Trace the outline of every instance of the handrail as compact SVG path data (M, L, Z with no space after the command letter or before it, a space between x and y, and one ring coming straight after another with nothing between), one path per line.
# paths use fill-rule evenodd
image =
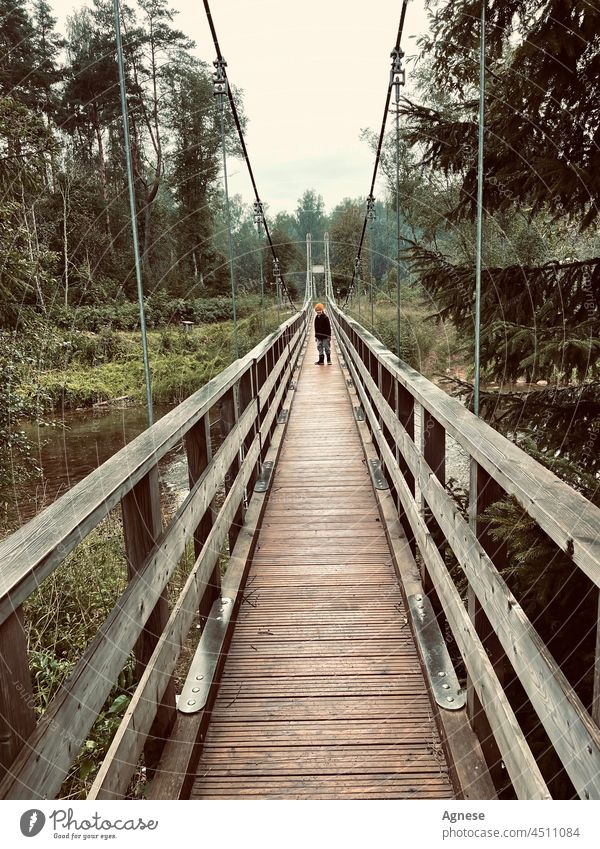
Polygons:
M140 674L173 627L165 597L166 585L188 542L193 539L197 550L192 590L198 601L211 603L220 585L217 557L227 534L232 547L243 519L245 490L256 479L276 424L276 419L304 341L308 318L308 308L288 320L249 352L133 441L28 524L0 544L3 572L0 582L0 651L13 679L0 697L0 725L11 745L0 751L6 774L0 786L1 798L45 798L55 796L131 651L135 649ZM120 501L122 505L129 574L128 586L35 727L20 605L37 586ZM167 527L161 530L157 462L185 437L190 477L190 492ZM160 692L152 709L144 699L144 720L149 728L153 721L168 721L174 710L174 689L169 683L178 654L171 645L161 661ZM212 457L209 421L210 409L220 402L224 441ZM189 627L189 612L176 608L182 616L176 627L182 642ZM212 511L213 498L224 482L227 497L219 511Z
M453 398L391 352L375 337L353 319L330 305L329 310L343 315L348 325L362 340L377 359L389 372L444 428L503 488L507 494L514 496L528 513L564 552L568 554L593 582L600 587L600 510L579 493L463 406L457 399Z
M480 480L483 471L497 486L495 501L505 493L513 495L551 538L564 550L596 585L600 584L600 511L562 481L395 356L359 324L330 303L329 308L339 341L365 410L376 449L395 488L404 518L418 545L424 563L428 587L435 589L470 676L470 685L480 698L519 797L544 798L544 788L532 767L531 754L522 751L520 730L508 739L500 725L500 704L490 694L505 697L497 677L482 667L476 610L484 611L499 645L516 673L575 788L582 798L600 798L600 730L570 685L501 576L487 550L479 517L491 497L483 493ZM471 466L470 523L462 515L444 487L445 433L449 433L470 454ZM450 545L469 583L469 608L473 614L477 647L472 644L472 630L439 551L440 545ZM424 445L417 448L412 435L415 401L422 406ZM415 483L435 520L433 526L422 512L415 498ZM471 699L471 714L477 712Z
M0 625L18 607L82 540L123 498L189 431L252 367L281 338L297 319L293 316L243 357L237 360L120 450L34 518L0 543Z

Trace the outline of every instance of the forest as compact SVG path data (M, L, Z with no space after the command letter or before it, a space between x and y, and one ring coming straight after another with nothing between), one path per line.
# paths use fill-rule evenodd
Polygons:
M599 414L600 408L598 309L600 290L600 239L598 234L600 70L598 10L588 3L553 0L489 0L484 193L485 205L481 341L483 415L590 498L597 499ZM25 368L29 377L57 359L57 352L91 346L80 335L136 330L135 281L111 2L97 0L69 15L65 33L58 32L52 7L44 0L3 3L0 30L0 232L2 263L0 267L1 427L16 451L19 437L10 423L31 411L33 394L15 391ZM425 325L452 327L461 341L467 395L472 363L475 187L478 71L478 1L429 2L430 32L419 41L419 56L408 66L412 94L401 101L401 138L398 152L391 128L385 139L382 162L383 190L366 235L364 289L375 329L391 347L392 303L396 280L396 154L400 157L401 282L413 344L399 353L414 364ZM149 327L164 327L182 321L226 320L230 288L225 218L220 168L220 137L210 65L189 53L192 46L165 0L144 0L122 7L126 78L140 250ZM342 304L351 278L366 198L349 196L327 212L317 188L307 188L294 210L269 217L272 238L291 296L302 298L305 272L304 239L311 232L317 262L325 230L331 236L334 288ZM272 262L252 208L236 196L232 201L234 271L240 296L259 296L261 267L267 299L274 302ZM226 144L231 155L240 154L235 129L227 109ZM373 131L364 131L364 144L375 145ZM518 390L517 381L536 386L535 391ZM236 93L243 126L242 96ZM361 320L372 321L365 305Z
M26 478L38 473L19 422L121 396L140 401L139 319L111 1L97 0L71 14L63 33L47 0L0 0L0 504ZM483 418L599 506L600 353L600 9L582 0L488 0L481 340ZM406 69L411 84L400 103L400 138L397 146L391 112L383 148L375 217L366 231L361 288L354 291L347 310L395 351L397 263L396 216L400 212L401 357L468 403L472 400L480 0L428 0L430 29ZM221 137L210 60L197 59L166 0L140 0L121 6L139 245L157 400L175 404L233 360L227 221L221 175ZM493 531L508 547L507 581L584 700L589 703L593 633L598 599L589 582L511 500L489 508ZM312 234L314 262L321 263L324 233L330 237L334 292L343 306L350 284L367 202L356 186L329 211L317 187L307 187L294 209L272 215L264 198L271 236L289 292L297 307L304 297L306 233ZM285 304L277 304L271 253L251 205L232 197L232 240L242 348L245 352L280 321ZM227 155L239 157L240 149L232 118L226 109ZM234 92L243 127L253 118L244 114L242 93ZM375 150L378 136L370 129L363 131L363 143ZM180 333L182 320L196 325L192 335Z
M587 496L597 498L600 385L598 373L600 269L598 141L600 102L599 12L589 3L553 0L489 0L484 193L485 202L481 344L483 415ZM42 385L36 393L10 390L59 360L67 348L93 363L92 342L81 333L105 334L98 344L105 359L121 344L105 335L138 328L112 3L97 0L69 15L65 33L58 33L51 6L44 0L3 4L0 29L0 165L1 199L0 334L3 399L0 427L16 451L19 435L10 423L48 402ZM401 282L408 326L401 357L426 370L430 340L440 322L461 340L462 375L468 383L472 368L475 186L478 71L478 1L429 2L430 32L419 41L419 54L407 68L412 92L400 102L401 134L398 152L390 120L382 157L383 186L365 239L363 294L370 307L353 302L350 307L392 347L396 279L396 154L400 158ZM145 0L122 8L126 78L139 237L149 327L227 319L230 288L220 157L220 135L210 65L189 53L192 46L165 0ZM344 304L365 211L365 197L349 197L327 212L317 188L308 188L291 211L267 217L286 286L298 303L304 291L306 233L312 233L315 261L320 262L324 231L330 234L335 292ZM240 296L259 296L262 270L267 300L274 303L272 258L251 206L232 198L234 274ZM240 153L232 118L226 109L227 148L232 156ZM365 144L375 145L374 131L363 131ZM519 390L516 381L539 387L533 392ZM240 93L235 92L243 126L245 121ZM247 315L262 308L249 301Z

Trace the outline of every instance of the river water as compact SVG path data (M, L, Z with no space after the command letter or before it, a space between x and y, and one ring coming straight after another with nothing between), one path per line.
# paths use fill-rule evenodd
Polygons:
M34 478L19 487L8 507L10 523L13 527L23 524L58 498L142 432L147 426L146 410L140 406L73 411L42 426L26 422L22 426L33 448L33 455L42 473L40 478ZM159 464L161 492L172 501L180 502L188 491L187 466L183 446L169 453ZM461 487L468 489L469 469L468 456L461 446L448 437L447 444L447 479L453 477ZM416 404L415 414L415 442L420 443L420 409ZM156 421L172 408L158 405L153 411Z
M49 420L43 427L28 422L21 425L33 449L32 454L42 472L41 477L34 477L14 492L13 501L7 508L12 526L23 524L58 498L137 436L147 427L147 416L145 408L135 407L118 408L105 408L65 413L64 417ZM169 453L159 464L161 491L180 501L188 491L187 467L182 445ZM169 406L154 407L155 422L170 410Z

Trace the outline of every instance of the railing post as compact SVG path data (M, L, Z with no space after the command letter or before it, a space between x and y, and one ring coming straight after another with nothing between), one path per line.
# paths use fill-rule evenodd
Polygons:
M234 428L238 418L238 404L239 386L236 384L224 394L221 399L221 410L220 414L221 422L221 433L225 439L230 431ZM227 495L233 485L239 471L240 466L238 454L225 474L224 481L225 495ZM244 505L240 504L240 507L234 518L228 534L229 540L229 551L232 552L239 532L241 513Z
M0 627L0 780L4 776L36 725L33 694L28 663L26 634L24 630L22 608L18 608L4 622Z
M397 381L397 415L400 422L410 438L414 440L414 399L411 393ZM400 454L399 461L399 467L402 474L414 499L415 494L415 480L404 458ZM402 510L400 519L412 553L414 557L416 553L416 543L409 520Z
M446 479L446 433L444 428L431 414L426 408L422 406L422 433L423 455L425 460L441 484L445 487ZM443 556L445 537L438 524L433 517L430 508L425 504L425 520L432 537ZM422 569L422 581L425 592L431 597L434 608L439 616L441 610L441 605L434 590L433 585L424 563Z
M379 365L379 383L378 387L385 401L388 405L393 413L397 413L397 396L396 383L385 365L381 363ZM382 432L385 439L392 452L396 455L396 461L398 458L397 453L397 449L394 438L380 416L379 421ZM396 489L392 486L390 491L397 508L399 504L399 498Z
M210 414L206 413L188 432L185 437L185 446L187 455L189 484L191 489L203 473L211 461L212 457L212 448L210 430ZM220 565L217 561L199 606L199 612L202 626L208 617L213 603L219 597L221 584L220 571ZM214 523L213 501L209 506L194 532L194 552L197 560Z
M160 534L161 528L160 493L159 488L158 467L154 466L125 496L122 501L122 509L126 556L130 580L137 574ZM144 749L146 766L150 771L156 765L175 718L175 685L172 677L166 688ZM150 615L135 647L136 667L136 679L139 680L170 617L166 588Z
M256 380L256 393L257 397L267 379L268 371L268 351L257 361L255 370ZM260 459L260 463L263 463L268 450L269 438L267 434L261 446ZM260 430L264 415L264 408L268 408L269 398L267 398L263 406L258 409L258 417L257 426Z
M495 480L471 457L470 463L469 512L469 522L478 540L497 568L507 565L508 559L505 545L493 540L488 532L489 524L481 516L490 505L504 497L505 493ZM472 726L479 740L491 774L498 790L507 785L508 779L506 771L502 766L500 753L493 736L486 716L470 679L467 679L467 707ZM477 633L493 666L501 686L504 687L506 682L507 658L498 639L473 590L469 586L467 591L468 611Z
M594 668L593 694L591 715L594 722L600 727L600 593L597 618L595 655Z
M242 377L239 384L239 409L238 413L240 417L250 404L254 403L255 415L256 417L256 393L255 364L254 361L246 373ZM243 443L243 448L244 456L250 447L255 437L257 430L257 416L254 420ZM255 482L257 473L255 468L252 473L248 483L247 490L252 490Z

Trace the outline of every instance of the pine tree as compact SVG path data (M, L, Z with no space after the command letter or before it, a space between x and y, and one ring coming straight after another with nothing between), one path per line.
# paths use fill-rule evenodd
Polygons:
M598 445L600 413L600 244L592 229L598 219L600 188L598 149L600 138L600 7L580 0L487 0L487 29L484 203L484 248L482 281L481 360L484 379L501 383L523 377L530 381L542 378L550 385L521 391L483 388L480 411L494 426L595 503L600 504ZM431 0L431 34L422 40L423 60L418 98L403 100L404 139L418 154L418 175L428 186L444 184L434 200L443 215L413 239L407 252L423 286L438 305L441 316L452 320L464 340L473 338L474 224L476 199L479 32L481 0ZM560 551L514 499L505 499L487 510L492 533L509 548L506 580L584 702L590 704L597 611L597 588L575 567L569 553ZM524 713L520 693L514 693L524 727L532 727ZM545 742L540 738L533 743L541 749Z
M492 380L545 379L564 387L564 403L555 398L556 411L563 411L562 436L571 428L571 383L585 386L586 398L600 404L597 379L600 348L600 261L597 238L572 238L568 250L559 243L561 233L589 230L598 213L598 155L600 104L599 10L594 4L553 0L487 0L487 77L484 192L486 251L482 279L481 360L485 376ZM451 186L444 196L446 225L413 241L409 252L424 288L437 300L441 316L451 318L463 337L473 333L474 242L477 142L477 103L480 0L439 1L431 3L431 34L421 42L427 73L421 76L421 103L404 100L405 141L421 154L421 178L428 182L440 174ZM537 393L518 414L520 433L526 431L528 416L548 465L558 462L550 450L552 442L537 425L536 397L542 407L544 398ZM539 249L526 258L513 239L520 226L530 240L541 234ZM570 439L569 461L577 464L577 440L581 447L589 437L590 421ZM507 430L516 422L506 410L503 420ZM501 242L504 251L489 249L495 238Z

